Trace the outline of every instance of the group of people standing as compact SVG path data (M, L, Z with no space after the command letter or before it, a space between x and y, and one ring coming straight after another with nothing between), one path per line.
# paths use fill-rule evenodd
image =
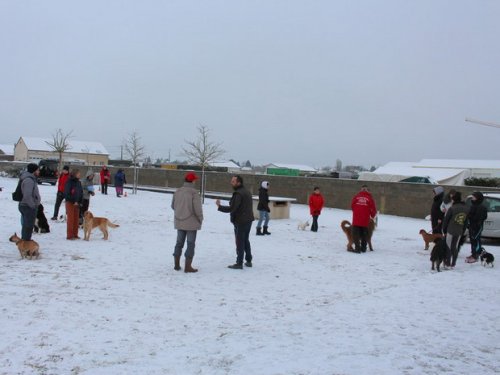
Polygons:
M203 218L203 212L201 200L198 191L195 186L195 182L198 178L195 173L190 172L185 175L183 186L177 189L172 200L171 207L174 211L174 227L177 231L177 238L174 250L174 270L182 270L180 263L183 248L187 240L184 271L188 274L199 271L191 266L194 256L197 231L201 229ZM215 203L219 212L229 213L235 236L236 250L236 262L227 267L231 269L241 269L253 266L250 238L251 227L254 220L253 203L252 194L244 187L242 176L236 175L231 178L233 193L228 205L222 205L218 198ZM362 190L352 199L353 221L353 231L357 252L366 251L369 220L374 219L377 213L375 203L366 185L363 185ZM263 181L259 189L259 201L257 207L259 214L256 235L260 236L272 234L268 231L270 208L269 189L270 185L268 181ZM317 232L318 228L318 219L324 206L324 199L320 191L319 187L315 187L309 198L309 206L313 221L310 231Z
M79 239L78 233L79 227L83 221L83 215L89 209L90 197L95 195L94 186L94 180L95 174L90 168L87 172L85 178L81 182L81 173L79 169L70 170L69 166L65 165L60 173L57 184L57 192L53 215L51 220L55 221L58 219L61 203L65 201L67 232L67 240L74 240ZM22 232L22 240L30 241L31 239L37 215L38 207L41 202L37 179L39 175L39 166L34 163L29 163L25 171L21 173L19 182L21 187L22 197L18 207L21 214ZM115 175L115 185L118 198L123 194L123 186L126 181L125 174L121 168ZM107 194L107 189L110 178L110 173L107 167L103 166L100 173L101 190L102 194Z
M473 192L471 198L471 205L469 206L463 201L461 192L452 189L446 195L442 186L436 186L433 190L434 196L431 208L431 217L432 233L437 234L442 234L445 239L447 247L447 251L445 261L445 269L454 268L458 257L459 250L465 239L465 232L468 228L471 247L471 254L466 259L466 263L474 263L478 261L482 248L481 237L484 222L487 218L487 208L483 205L484 197L481 192Z

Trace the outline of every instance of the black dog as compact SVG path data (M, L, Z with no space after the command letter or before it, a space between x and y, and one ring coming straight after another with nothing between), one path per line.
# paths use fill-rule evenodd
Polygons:
M34 231L37 233L49 233L50 231L50 227L46 217L44 213L44 208L42 204L41 203L38 207L37 216L35 222Z
M430 259L432 263L432 270L435 270L435 266L436 264L437 271L440 272L440 264L445 261L447 247L446 242L446 241L441 238L436 238L434 241L435 244L431 252Z
M481 254L480 255L481 264L484 266L489 265L491 265L491 267L494 267L494 258L493 254L486 252L483 247Z

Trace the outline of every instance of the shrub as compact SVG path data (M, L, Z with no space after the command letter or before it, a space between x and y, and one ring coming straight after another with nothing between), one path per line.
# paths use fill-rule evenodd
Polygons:
M473 186L492 187L500 187L500 179L494 178L478 178L473 177L469 178L466 178L464 182L466 186Z

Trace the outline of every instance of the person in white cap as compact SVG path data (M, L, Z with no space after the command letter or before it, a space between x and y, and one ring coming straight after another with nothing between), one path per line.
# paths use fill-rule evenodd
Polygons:
M269 201L270 203L268 191L270 185L268 181L263 181L259 190L259 200L258 204L257 209L259 213L259 220L257 224L256 231L256 235L268 235L272 234L268 231L268 225L270 217L269 212L270 214ZM262 228L263 222L264 224Z

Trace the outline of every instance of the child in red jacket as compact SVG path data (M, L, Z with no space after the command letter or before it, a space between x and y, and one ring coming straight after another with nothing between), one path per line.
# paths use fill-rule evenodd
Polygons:
M311 226L311 231L316 232L317 232L318 228L318 218L324 205L324 199L320 191L319 187L315 187L313 193L314 194L311 194L309 198L309 202L310 214L312 215L313 221L312 225Z

